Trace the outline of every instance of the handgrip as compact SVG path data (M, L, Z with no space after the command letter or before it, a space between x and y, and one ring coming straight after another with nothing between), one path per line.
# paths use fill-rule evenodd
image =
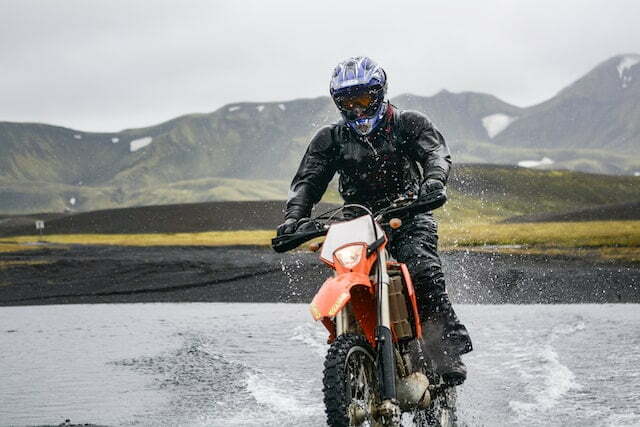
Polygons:
M393 209L388 210L384 212L383 217L388 217L405 215L411 213L422 213L431 211L436 209L444 205L447 200L446 196L425 202L416 202L408 206L400 207Z
M289 234L277 237L272 239L272 247L275 252L282 253L296 248L302 244L308 241L317 237L321 237L327 233L327 230L320 230L316 231Z

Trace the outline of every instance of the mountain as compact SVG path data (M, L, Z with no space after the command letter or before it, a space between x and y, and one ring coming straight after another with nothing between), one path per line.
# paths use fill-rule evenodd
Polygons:
M0 122L0 180L15 182L54 182L70 185L114 185L128 188L210 177L269 179L288 177L306 146L309 136L320 125L332 121L336 115L331 109L329 97L277 103L241 103L229 105L211 113L186 115L155 126L112 133L94 133L40 124Z
M523 109L504 102L491 95L471 92L455 93L443 90L432 97L417 96L406 94L393 98L392 102L403 109L410 109L425 112L450 141L454 142L473 141L488 141L492 135L501 131L502 127L508 123L501 119L523 115Z
M561 91L550 100L529 108L524 116L515 121L495 138L495 143L506 146L518 146L535 148L608 149L624 153L640 154L640 65L640 55L631 54L614 57L600 64L585 76Z
M536 149L561 162L553 166L594 172L625 173L638 170L640 154L640 64L640 55L628 54L614 57L598 65L590 72L547 101L526 109L525 114L515 120L492 140L501 147Z
M211 113L186 115L155 126L112 133L92 133L40 124L20 123L0 123L0 179L21 182L55 182L71 185L113 185L128 188L210 177L253 179L290 179L311 136L317 128L339 118L329 96L278 103L238 103L225 106ZM499 158L468 155L472 150L467 145L489 141L489 134L496 131L490 119L499 116L522 114L522 110L490 95L468 92L459 94L443 91L431 98L406 94L393 98L392 102L402 108L426 112L444 133L458 161L497 162Z
M58 188L51 186L32 203L44 202L52 203L67 200L70 195L76 197L84 212L35 213L24 215L0 215L0 235L32 234L35 220L47 221L47 233L114 233L181 232L224 229L253 229L273 226L282 217L283 199L287 192L287 181L216 179L211 178L193 181L184 181L168 186L152 187L129 193L123 200L110 199L114 196L113 188L73 187ZM465 223L483 221L499 221L509 218L533 221L549 218L588 220L612 218L621 219L638 219L640 213L633 210L640 202L639 178L627 176L607 176L569 171L547 171L516 167L516 166L482 165L457 165L449 180L449 202L435 213L442 223ZM333 203L341 202L334 187L326 194L325 201ZM236 200L232 202L223 202L219 200ZM213 211L207 207L218 206ZM65 188L68 193L62 198ZM206 209L195 209L198 205Z
M406 94L395 97L391 101L400 108L421 111L428 115L432 121L444 135L456 162L487 163L499 163L514 164L529 154L518 149L516 153L509 153L507 149L491 143L491 138L502 131L516 118L523 115L525 110L505 102L491 95L481 93L469 92L455 93L444 90L430 97Z
M404 95L393 100L402 106L427 112L444 133L457 161L517 164L549 169L566 169L600 173L631 174L640 172L640 54L625 54L610 58L545 102L528 108L518 108L489 95L468 92L457 94L443 91L432 97L420 97Z
M0 179L22 182L44 181L71 184L77 184L82 181L87 183L99 181L105 174L111 176L115 164L119 162L126 150L123 145L112 144L111 139L115 135L80 132L65 128L41 124L0 122Z
M185 115L154 126L109 133L94 133L43 124L0 122L0 213L32 212L46 210L82 210L144 204L282 197L313 132L339 117L329 97L284 102L230 104L210 113ZM413 109L425 112L445 135L456 162L505 164L619 174L640 174L640 55L628 54L609 59L547 101L528 108L516 107L488 94L470 92L456 93L442 91L433 96L401 95L390 100L402 109Z

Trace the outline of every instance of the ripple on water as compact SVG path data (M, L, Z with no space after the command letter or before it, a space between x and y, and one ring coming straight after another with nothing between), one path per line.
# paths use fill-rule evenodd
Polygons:
M321 376L327 336L321 324L309 321L308 305L258 304L115 304L109 305L0 308L0 349L0 365L0 400L0 421L10 425L56 424L61 415L78 422L113 425L256 426L324 426ZM489 426L640 425L640 417L637 361L640 357L640 305L616 305L510 306L457 306L457 310L473 337L475 350L464 358L469 368L469 379L460 390L460 418L464 426Z
M144 420L161 424L166 420L184 419L188 426L195 424L235 426L246 425L307 425L315 413L320 419L323 415L323 407L316 402L311 404L297 398L300 388L307 389L309 385L306 381L291 381L281 377L276 378L258 369L230 360L216 349L220 348L215 340L202 335L185 333L183 346L174 351L151 357L132 358L113 362L114 365L132 369L149 375L160 389L170 389L171 399L164 411Z
M571 390L578 390L582 387L576 380L576 376L569 367L561 363L559 355L554 347L554 342L564 336L585 330L585 323L580 319L574 322L558 325L552 328L551 332L539 344L529 351L519 353L511 365L517 365L517 370L525 385L526 396L530 399L526 401L518 399L509 401L510 408L515 411L519 418L530 418L533 414L547 411L560 403L562 398Z
M296 341L302 343L313 351L318 355L324 357L326 354L329 347L327 343L328 335L327 330L318 323L310 323L308 322L295 327L292 332L290 339L292 341Z

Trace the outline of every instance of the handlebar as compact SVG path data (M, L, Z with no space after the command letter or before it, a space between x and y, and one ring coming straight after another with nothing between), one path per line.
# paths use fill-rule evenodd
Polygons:
M308 232L297 232L276 237L272 239L272 248L278 253L282 253L296 248L306 242L313 239L327 234L328 228L327 230L323 230Z
M395 206L393 205L379 211L374 215L382 220L382 219L391 217L392 215L399 216L410 214L415 214L428 212L436 209L442 206L446 202L446 198L437 198L439 199L434 199L424 202L420 202L416 201L410 204L402 206Z
M327 235L328 227L319 220L326 214L323 213L303 224L299 228L295 233L288 234L276 237L272 239L272 247L276 252L281 253L294 249L306 242L315 238ZM440 207L446 202L446 197L442 197L423 202L419 202L414 198L401 198L392 203L392 205L376 212L373 216L380 221L393 215L398 216L420 213L431 211ZM412 200L414 202L403 205L401 204ZM332 212L342 209L342 207L331 211Z

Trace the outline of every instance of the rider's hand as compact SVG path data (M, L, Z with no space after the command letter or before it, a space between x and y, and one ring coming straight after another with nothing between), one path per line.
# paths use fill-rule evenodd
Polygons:
M440 207L446 203L447 199L446 187L442 181L435 179L426 179L422 184L420 189L419 198L419 203L427 203L435 205L430 209L435 209Z
M286 219L284 223L283 223L277 227L277 235L278 237L283 235L290 234L294 233L296 231L297 227L298 220L294 218L288 218L290 219Z

